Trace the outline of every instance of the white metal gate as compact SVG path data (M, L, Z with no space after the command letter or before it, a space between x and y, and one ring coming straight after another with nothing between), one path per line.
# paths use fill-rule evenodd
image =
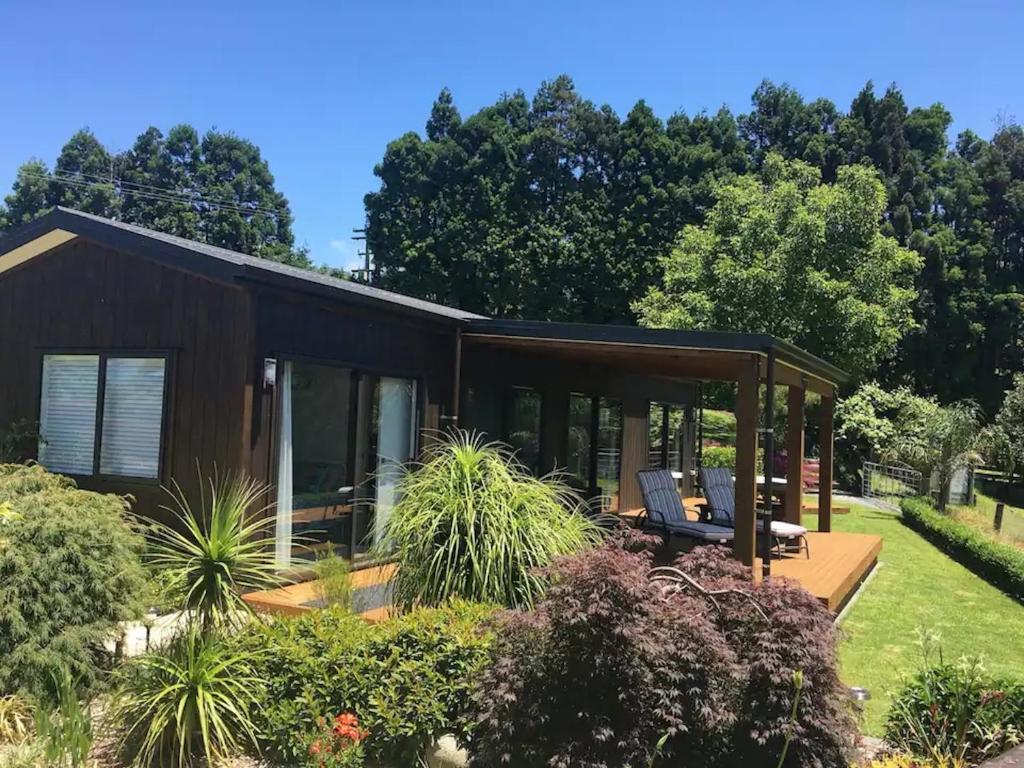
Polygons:
M898 507L900 499L920 495L922 491L922 477L921 473L907 466L889 465L872 462L864 462L862 476L862 497L871 498L893 508Z

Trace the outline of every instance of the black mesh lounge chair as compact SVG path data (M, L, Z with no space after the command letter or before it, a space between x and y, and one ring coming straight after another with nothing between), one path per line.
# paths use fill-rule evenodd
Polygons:
M701 506L701 519L707 523L735 528L734 514L735 510L735 486L731 471L727 468L701 468L698 473L698 478L707 503ZM804 551L809 559L809 547L806 536L807 529L802 526L781 521L772 521L770 530L776 547L781 555L783 543L788 547L795 546L797 552ZM758 520L758 530L763 530L763 521Z
M645 507L642 523L644 529L693 539L705 543L728 543L735 537L733 528L708 523L688 520L672 474L667 470L641 470L636 474L641 489Z

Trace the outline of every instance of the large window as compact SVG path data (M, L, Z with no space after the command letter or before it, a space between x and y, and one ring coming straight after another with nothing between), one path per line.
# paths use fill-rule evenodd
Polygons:
M410 379L381 376L342 367L284 361L277 384L279 403L279 450L277 518L277 558L282 567L326 553L335 553L354 560L366 557L371 547L382 540L390 513L397 500L397 484L402 468L415 454L418 421L416 383Z
M567 460L567 472L577 489L600 499L601 511L616 511L619 506L619 491L621 456L622 422L622 409L620 401L572 393L569 402Z
M662 403L651 403L649 423L650 430L648 462L648 467L666 469L678 472L684 471L683 462L683 444L685 437L686 409L681 406Z
M516 387L512 389L507 406L506 440L515 452L518 459L524 466L534 472L540 472L540 453L542 398L537 390Z
M111 353L90 355L60 354L44 355L40 399L40 439L38 455L41 464L51 471L75 475L101 475L132 478L155 479L159 477L166 384L166 357L129 356Z

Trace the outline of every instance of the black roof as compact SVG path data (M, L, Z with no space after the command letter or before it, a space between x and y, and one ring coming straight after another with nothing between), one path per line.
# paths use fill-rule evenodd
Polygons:
M724 331L660 329L631 326L493 319L469 320L464 327L464 333L517 338L525 338L698 350L710 350L767 354L772 349L778 358L828 382L841 383L848 380L848 374L841 369L791 343L776 338L770 334Z
M0 239L0 255L55 229L61 229L106 245L217 279L232 281L251 280L367 304L375 304L388 309L457 322L484 318L480 315L350 281L256 257L130 224L62 207L58 207L40 218L13 231Z

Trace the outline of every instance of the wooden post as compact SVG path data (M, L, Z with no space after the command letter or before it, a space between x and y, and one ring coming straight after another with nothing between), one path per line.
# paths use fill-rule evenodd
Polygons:
M1003 520L1004 510L1004 503L997 503L995 510L994 523L994 530L1000 533Z
M647 468L648 459L647 454L649 435L649 404L647 400L631 391L623 397L623 423L622 446L620 469L620 512L625 512L642 507L643 501L636 475L637 471Z
M791 385L788 389L787 410L787 466L785 502L783 518L787 523L801 524L802 507L803 467L805 420L805 390L801 387Z
M739 376L736 403L736 460L734 553L737 559L746 565L753 567L756 553L756 469L758 418L758 387L759 383L758 358L752 355L750 363Z
M831 526L833 467L834 431L834 396L827 396L823 395L821 401L820 430L820 462L819 485L818 530L822 532L830 532Z

